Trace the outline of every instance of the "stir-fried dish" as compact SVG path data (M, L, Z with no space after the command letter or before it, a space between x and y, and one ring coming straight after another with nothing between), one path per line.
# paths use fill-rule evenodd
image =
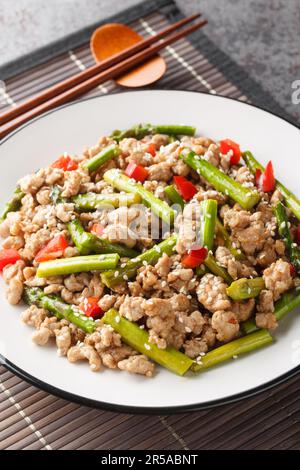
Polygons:
M238 144L228 139L215 142L208 137L195 137L196 130L191 126L172 125L156 126L147 124L136 126L125 131L115 131L78 156L63 155L46 167L19 180L14 195L7 204L0 220L0 236L4 239L0 253L0 269L7 287L6 295L10 304L26 303L27 307L20 317L24 323L35 328L32 339L39 346L55 341L60 356L66 356L69 362L87 360L92 371L98 371L105 367L153 377L156 363L182 376L190 370L195 373L273 342L270 330L275 330L283 316L300 304L300 201L276 179L276 171L270 161L264 168L249 151L242 152Z

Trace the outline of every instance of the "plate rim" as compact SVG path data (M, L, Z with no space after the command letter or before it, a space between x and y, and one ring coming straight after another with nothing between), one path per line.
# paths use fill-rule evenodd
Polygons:
M39 388L60 398L74 402L84 406L122 413L141 414L149 415L154 414L160 414L167 415L198 411L217 407L223 405L238 402L246 398L255 396L285 382L296 375L300 370L300 364L289 371L263 384L240 393L234 394L227 397L200 403L185 405L154 407L123 405L99 401L69 392L49 384L32 375L16 365L0 354L0 363L10 371L30 384ZM220 95L213 95L207 92L179 89L155 89L148 88L141 90L122 91L111 94L94 96L84 98L64 104L48 111L32 119L10 133L0 141L0 147L7 141L25 128L48 115L56 112L62 109L91 100L98 99L114 95L150 92L181 92L205 95L237 102L246 106L260 110L283 121L300 130L300 125L296 124L290 120L262 106L242 101L236 98Z

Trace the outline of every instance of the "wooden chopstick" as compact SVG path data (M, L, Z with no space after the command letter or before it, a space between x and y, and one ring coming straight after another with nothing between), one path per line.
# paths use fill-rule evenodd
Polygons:
M0 126L8 122L44 102L56 96L103 71L153 44L184 25L200 17L202 15L199 13L183 19L163 29L153 36L141 41L119 53L99 63L94 65L87 69L49 88L23 103L3 113L0 117Z
M148 59L156 55L157 52L193 32L207 24L206 20L196 23L171 35L157 44L149 47L141 51L94 76L53 98L35 107L35 108L11 122L5 125L0 128L0 139L21 125L35 117L55 107L66 103L71 100L92 89L98 85L106 81L122 74L128 71Z

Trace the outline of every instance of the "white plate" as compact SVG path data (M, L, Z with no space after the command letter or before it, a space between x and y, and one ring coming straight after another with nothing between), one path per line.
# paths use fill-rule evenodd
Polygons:
M107 134L117 128L126 128L139 122L168 123L182 123L196 126L199 133L217 139L229 137L240 143L243 149L251 149L262 163L273 160L276 174L291 190L300 195L299 181L300 163L298 156L300 145L300 130L272 114L249 105L226 98L191 92L177 91L138 91L95 98L71 104L42 116L5 139L0 148L0 206L10 197L18 178L48 164L63 152L78 153L85 147L95 144L99 136ZM105 370L100 373L91 373L87 364L69 364L67 359L57 357L55 347L38 347L31 342L32 329L20 323L19 317L24 307L12 307L6 302L1 279L0 294L0 352L9 368L29 381L53 393L90 405L135 412L171 412L204 408L248 396L286 379L298 370L300 362L300 311L294 311L280 325L276 333L276 343L270 346L207 371L197 376L179 377L159 367L154 378L149 379L117 371Z

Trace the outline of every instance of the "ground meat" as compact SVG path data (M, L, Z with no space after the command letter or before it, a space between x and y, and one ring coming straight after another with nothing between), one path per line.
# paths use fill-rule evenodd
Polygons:
M43 188L37 192L36 196L37 202L41 205L49 205L51 202L51 196L50 198L51 190L48 188Z
M184 350L186 355L193 359L200 355L201 353L205 353L208 351L208 347L206 342L201 338L194 338L186 341L183 345Z
M45 244L49 241L51 237L51 233L49 229L44 228L39 230L35 233L30 234L26 238L25 246L22 252L22 257L27 260L32 260L36 255L40 249L44 247Z
M263 275L266 287L268 290L272 291L275 301L279 298L281 294L285 292L291 288L293 284L293 279L291 275L290 264L282 259L279 259L268 268L264 270Z
M21 236L9 236L4 240L2 244L2 248L7 249L13 249L18 250L24 246L24 238Z
M219 310L229 310L231 307L231 302L226 294L226 290L227 286L221 277L215 276L212 274L205 274L201 279L196 291L198 298L199 302L208 310L213 313Z
M190 301L185 294L174 294L169 300L172 310L176 312L189 312L191 306L191 302Z
M161 277L165 277L169 274L172 262L171 258L166 254L164 253L159 259L154 268L155 268L156 273Z
M23 323L36 328L39 328L40 326L47 316L47 311L34 305L32 305L24 311L21 315L21 320Z
M246 187L250 187L248 188L254 187L255 179L255 177L251 172L247 166L241 166L237 171L235 176L235 180Z
M100 352L100 355L103 365L111 369L116 369L118 365L118 362L126 358L127 358L136 353L133 349L126 345L120 345L122 346L108 348Z
M258 265L264 268L271 265L272 263L276 261L277 257L276 247L272 238L270 238L265 241L262 251L259 252L256 257L256 261Z
M235 313L229 311L219 310L214 313L212 317L212 325L213 329L217 332L216 336L219 341L224 342L228 342L235 338L239 331L239 326L238 319Z
M129 371L127 372L134 373L144 375L147 377L152 377L154 372L155 366L152 362L150 362L146 356L142 355L133 355L135 356L131 356L127 359L118 362L118 365L117 363L119 369Z
M76 362L80 360L88 360L90 365L90 369L94 372L99 371L101 367L101 360L99 356L93 347L88 345L81 344L71 347L68 351L67 356L68 360L72 363Z
M198 192L194 197L193 199L197 200L199 202L204 201L202 200L212 199L216 200L220 205L224 204L227 200L229 198L225 195L217 191L212 189L206 190L206 191L201 188Z
M26 193L35 194L44 183L45 179L44 178L44 170L39 170L37 173L31 174L24 177L19 180L18 184L22 192Z
M23 273L23 269L25 265L24 261L20 260L14 264L5 266L3 270L3 278L8 286L6 293L7 300L11 305L15 305L19 303L21 299L23 291L23 284L24 280Z
M74 204L72 203L60 203L56 205L55 210L55 216L63 222L66 223L73 219L75 217L74 210Z
M105 312L109 310L109 309L113 307L117 299L117 296L115 295L106 294L99 300L98 304L101 309Z
M276 329L278 325L275 315L271 312L266 312L264 313L257 313L255 319L257 327L259 328Z
M67 198L78 194L82 180L83 173L84 172L75 170L76 171L69 171L65 172L65 180L62 193L61 192L62 197L66 197Z
M176 314L179 324L182 328L182 332L190 334L191 333L196 334L194 335L199 335L201 332L205 323L205 319L199 311L195 311L188 315L184 314L184 312L176 312Z
M85 344L93 346L98 353L109 348L121 347L121 336L113 330L113 328L109 325L105 325L101 324L97 328L94 333L86 336L85 340Z
M211 144L210 144L207 150L204 154L203 158L207 160L210 163L215 166L218 166L220 162L220 149L218 145L214 143L213 143Z
M247 227L250 225L250 221L251 213L247 211L243 210L241 211L237 211L233 209L228 208L228 205L227 207L223 207L223 212L222 214L224 218L224 225L232 230L238 229L242 229Z
M134 247L136 243L136 237L134 233L128 226L119 224L111 224L113 225L109 225L104 229L103 234L103 236L113 243L120 243L124 244L130 248Z
M42 346L48 343L49 339L55 336L55 331L57 331L61 328L62 324L65 326L63 322L54 317L46 317L39 327L34 333L32 337L32 341L36 344Z
M219 246L215 253L215 257L217 261L222 267L226 268L231 277L235 280L242 277L248 277L257 275L257 274L253 267L247 265L237 260L226 247Z
M162 162L149 166L148 169L149 173L148 178L150 181L154 180L158 180L167 182L172 178L172 174L171 165L167 162Z
M61 356L66 356L68 351L71 346L72 342L72 338L71 333L69 326L64 326L60 329L56 330L55 329L56 343L58 350L58 355Z
M121 315L131 321L137 321L141 319L144 315L144 310L143 306L144 300L142 297L131 297L127 296L121 306L119 311Z
M10 235L15 236L24 234L23 233L21 221L22 221L22 216L20 212L9 212L7 215L6 219L0 224L0 235L2 238L6 238Z
M255 300L253 299L249 299L245 301L238 301L232 302L232 309L231 307L232 312L234 312L237 318L239 323L245 321L249 319L254 309L255 305Z

